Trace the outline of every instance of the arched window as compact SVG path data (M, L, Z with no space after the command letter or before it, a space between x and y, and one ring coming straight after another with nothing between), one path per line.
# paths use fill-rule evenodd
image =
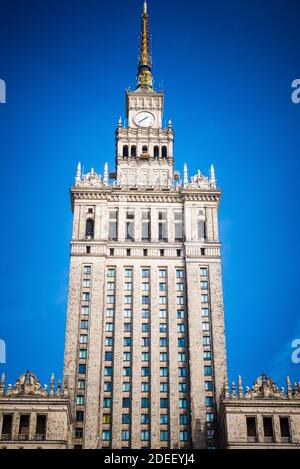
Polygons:
M129 149L127 145L126 145L124 146L123 147L123 158L128 158L129 154Z
M145 144L142 148L142 152L144 153L148 153L148 148Z
M167 159L168 157L168 153L167 146L163 146L162 149L162 157L163 159Z
M93 239L94 237L94 220L92 219L88 219L86 223L86 238L89 239Z
M160 147L156 146L154 148L154 158L157 158L155 159L159 158L159 148Z
M131 158L136 158L137 152L136 146L134 145L132 145L131 148Z

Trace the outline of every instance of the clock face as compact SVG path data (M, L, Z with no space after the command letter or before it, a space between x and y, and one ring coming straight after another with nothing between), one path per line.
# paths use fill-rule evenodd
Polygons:
M139 127L146 128L153 126L154 122L155 122L155 118L153 114L149 112L144 111L137 114L135 119L136 123Z

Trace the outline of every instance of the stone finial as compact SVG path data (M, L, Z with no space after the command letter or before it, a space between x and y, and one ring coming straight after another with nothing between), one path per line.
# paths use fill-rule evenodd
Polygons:
M289 376L288 375L286 379L287 389L287 397L289 398L293 397L292 396L291 381Z
M0 395L3 395L5 390L5 373L2 373L1 377L0 386Z
M236 386L234 381L233 381L231 386L232 396L233 397L237 397L236 390Z
M108 186L109 176L108 162L107 164L106 162L104 169L104 173L103 184L106 186Z
M238 395L241 399L243 396L243 389L242 378L240 375L238 378Z
M118 127L121 128L122 126L122 119L120 116L118 123Z
M294 384L293 395L293 397L298 397L298 385L296 381Z
M184 186L185 190L187 188L189 183L188 174L188 168L186 163L184 166Z
M214 189L216 189L216 178L214 165L211 165L210 174L210 179L211 187Z
M59 378L57 385L56 395L59 396L60 396L61 392L61 382Z
M77 171L75 181L76 183L80 183L81 179L81 163L79 162L77 167Z
M173 120L169 119L168 124L169 129L173 128L172 127L172 121Z
M65 398L69 397L69 381L68 376L65 376L63 380L63 388L62 393Z
M50 387L50 397L53 397L54 396L55 386L55 377L53 372L51 376Z
M229 387L228 383L228 379L226 378L225 382L224 391L224 395L225 399L229 399L230 397Z

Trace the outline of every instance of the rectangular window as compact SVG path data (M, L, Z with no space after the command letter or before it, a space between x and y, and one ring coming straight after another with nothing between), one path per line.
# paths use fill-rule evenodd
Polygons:
M150 343L150 339L148 337L144 337L141 339L141 343L142 347L149 347Z
M142 355L142 361L144 362L148 362L149 360L149 353L147 352L143 352Z
M208 407L213 407L214 405L214 401L213 397L206 397L205 400L205 406Z
M167 362L168 360L168 354L164 352L165 353L160 353L160 361L163 362Z
M168 375L168 368L164 367L161 367L160 370L160 376L163 377L167 377Z
M158 235L159 241L163 241L167 242L168 241L167 230L167 212L163 211L160 211L158 215L159 222L158 229Z
M80 337L80 344L87 344L88 342L88 335L84 334L81 334Z
M84 420L84 412L82 411L77 411L76 414L76 421L79 422L83 422Z
M110 441L111 437L111 431L105 431L107 430L103 431L102 432L102 440L105 441Z
M184 348L185 346L185 338L179 338L178 341L178 347L180 348Z
M131 376L131 368L129 367L123 367L123 376Z
M150 297L148 296L142 296L142 304L145 305L149 305L150 301Z
M125 309L124 312L124 317L127 318L131 318L132 316L132 310L130 309Z
M112 241L117 241L118 237L118 211L117 209L115 210L110 210L109 213L109 240Z
M142 291L146 291L148 292L150 288L150 287L149 283L143 283L142 286Z
M161 414L160 417L160 424L163 425L168 425L169 420L168 415L169 414Z
M116 270L114 269L108 269L107 273L107 277L110 278L115 278L116 276Z
M123 392L130 392L131 390L131 383L123 383L122 390L123 388Z
M124 332L131 332L132 326L131 328L131 323L124 323Z
M210 412L208 413L206 413L206 422L209 423L213 423L215 418L215 414Z
M184 305L184 297L177 297L177 305Z
M203 356L205 361L211 360L212 359L212 355L211 351L204 351L204 352Z
M112 323L106 323L106 332L113 332L114 330L114 324Z
M83 359L87 359L88 353L87 349L80 349L79 352L79 358L85 360Z
M180 441L188 441L188 433L187 431L184 431L180 432Z
M174 215L174 233L175 241L180 242L183 240L183 213L181 212L175 212Z
M90 310L89 306L83 306L82 309L82 315L88 316L90 312Z
M168 441L168 431L160 431L160 441Z
M146 211L142 211L142 240L145 241L150 241L151 237L151 227L150 218L151 214L150 210L144 210Z
M163 270L160 270L159 273L159 278L166 278L167 276L167 272L164 268Z
M179 324L178 323L177 328L178 333L184 333L185 331L185 325L183 324Z
M12 423L13 415L11 414L9 415L3 415L2 434L2 439L10 440L11 439L12 431Z
M183 310L178 310L177 313L177 318L180 319L184 319L185 317L185 311Z
M264 434L265 440L270 442L273 441L273 434L274 436L273 429L273 421L272 417L265 417L263 418L263 422Z
M104 370L104 376L112 376L112 367L105 367Z
M208 331L210 330L210 323L208 322L204 322L202 325L202 330L207 332Z
M167 347L168 343L168 342L167 338L160 338L160 347Z
M161 309L159 315L161 319L167 319L167 310L163 309Z
M149 278L150 276L150 270L148 269L143 269L142 272L142 278Z
M127 430L122 430L122 434L121 435L122 441L129 441L130 439L130 432Z
M198 240L201 241L205 241L206 239L206 224L204 220L199 220L198 223Z
M176 291L180 292L184 292L184 284L182 283L178 283L176 286Z
M168 399L162 398L160 400L160 408L168 408Z
M90 288L90 279L84 279L83 282L83 288Z
M82 295L82 301L87 302L91 301L90 300L90 293L84 292Z
M161 296L159 299L159 304L161 305L165 305L167 304L167 300L166 296Z
M103 401L103 408L111 408L111 398L104 398Z
M185 383L179 383L179 392L182 393L186 393L187 391L187 384Z
M135 216L135 212L131 210L126 212L126 224L125 226L126 240L130 241L134 241L135 238L134 233Z
M77 387L77 389L81 390L85 390L86 383L85 380L78 380Z
M246 419L247 429L247 433L248 441L256 442L257 437L257 433L256 418L254 417L247 417Z
M82 439L83 437L83 428L76 428L75 431L75 438L78 439Z
M166 333L167 331L167 324L165 324L161 323L160 326L160 333Z
M104 392L111 392L112 390L112 382L104 382Z
M186 357L185 353L179 353L178 356L178 362L186 362Z
M206 346L210 346L211 344L211 340L210 336L207 336L203 337L203 345Z
M166 283L159 283L159 289L162 293L163 292L167 291L167 287Z
M107 337L105 340L105 345L111 347L113 346L113 338L111 337Z
M131 422L131 418L130 414L126 413L128 414L122 414L122 424L127 425L129 425Z
M130 347L132 342L131 338L124 338L123 341L123 345L126 347Z
M205 391L211 391L212 393L213 389L213 382L211 381L205 381Z
M150 389L150 387L149 383L143 382L141 384L141 392L146 393L148 393Z
M79 395L78 397L77 395L76 401L76 405L80 406L84 405L84 396Z
M186 414L180 414L179 417L179 424L182 425L187 425L188 423L188 415Z
M111 415L109 414L104 414L102 418L102 423L105 425L109 425L111 422Z
M26 437L25 440L29 435L29 429L30 415L20 415L19 431L19 435Z
M133 284L131 283L133 282L126 282L124 288L126 291L132 291Z
M202 317L209 317L209 309L207 308L202 308Z
M110 305L115 303L115 297L112 295L108 295L107 298L107 304L108 304Z
M179 408L182 409L187 409L188 405L188 403L187 399L179 399Z
M169 392L168 391L168 383L160 383L160 392L165 393Z
M149 408L149 398L142 398L141 401L141 408Z
M208 282L206 281L201 281L201 289L204 290L208 290Z
M124 302L126 305L131 305L132 303L132 296L127 295L126 297L125 295Z
M91 266L84 266L83 270L84 274L85 275L90 276L91 274L92 269Z
M141 414L141 423L142 425L146 425L150 424L150 418L149 414Z
M133 273L132 269L125 269L125 278L131 278L133 277Z
M87 320L81 320L80 324L80 328L82 329L86 329L87 331L89 323Z
M290 440L290 427L289 418L287 417L280 417L280 424L281 438L285 440Z
M149 331L149 324L147 323L143 323L142 326L142 332L144 333L148 333Z
M123 355L123 361L128 362L132 361L131 360L131 352L124 352Z
M107 309L106 312L106 317L111 318L115 317L114 316L114 309Z
M201 295L201 299L202 303L208 303L209 302L209 298L208 295Z
M149 431L142 431L141 434L141 441L149 441Z
M212 376L212 366L204 366L204 375L207 376Z
M208 269L206 268L202 268L201 267L200 272L201 277L207 277L208 275Z
M144 377L146 377L150 375L150 371L149 367L142 367L141 371L141 375Z
M181 377L186 377L187 375L187 369L184 367L180 368L178 370L178 376Z
M130 409L131 406L131 402L130 398L123 398L122 401L122 407L125 408Z

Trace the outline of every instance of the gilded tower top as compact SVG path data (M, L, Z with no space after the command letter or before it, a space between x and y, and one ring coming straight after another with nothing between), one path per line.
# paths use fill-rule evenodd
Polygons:
M142 18L142 28L140 48L138 73L137 80L137 90L141 90L141 89L150 91L153 90L153 78L151 69L152 65L152 61L150 52L149 31L149 22L147 1L144 1L144 6Z

